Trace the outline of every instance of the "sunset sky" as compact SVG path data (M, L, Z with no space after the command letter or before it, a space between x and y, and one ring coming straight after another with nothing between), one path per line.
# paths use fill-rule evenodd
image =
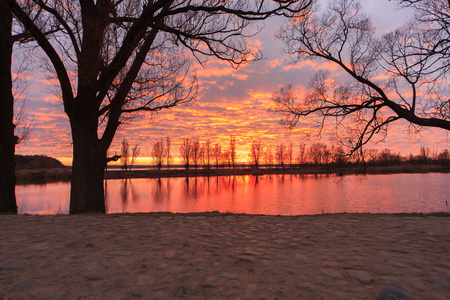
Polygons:
M152 144L160 138L170 137L172 141L172 156L179 156L179 146L183 137L198 138L203 142L209 139L212 143L221 142L223 150L228 147L230 136L236 136L238 157L239 161L246 161L251 144L254 139L261 139L265 146L273 149L281 142L288 144L292 142L295 150L302 143L311 144L318 140L305 138L306 129L300 124L291 131L279 124L280 116L268 111L272 104L271 95L284 85L292 84L299 92L317 70L324 69L337 70L328 63L317 61L310 61L293 64L282 51L283 45L281 41L276 41L274 36L283 22L282 18L266 21L263 31L251 40L262 49L265 59L243 66L237 70L230 67L227 63L211 59L204 68L195 64L200 86L197 101L189 106L176 107L153 116L134 120L120 128L110 149L110 155L120 152L120 141L126 137L131 145L137 144L141 149L141 159L138 163L148 163ZM28 80L28 85L25 93L27 113L33 118L31 136L27 141L17 147L17 153L25 155L41 154L59 158L66 166L71 164L72 147L69 123L61 102L51 91L54 87L50 86L43 71L28 71L25 75ZM407 123L397 122L391 128L385 142L368 146L381 149L387 148L406 155L410 153L417 154L420 147L425 146L438 150L450 147L446 131L437 129L425 129L418 135L412 135L408 132ZM380 34L391 30L402 23L411 13L405 10L395 11L393 1L381 0L363 0L363 5L365 13L370 15ZM331 145L331 141L321 141Z

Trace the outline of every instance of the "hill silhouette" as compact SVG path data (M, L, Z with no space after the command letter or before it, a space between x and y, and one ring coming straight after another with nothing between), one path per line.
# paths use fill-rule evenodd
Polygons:
M65 166L58 160L54 158L42 155L15 155L16 170L28 170L45 169L64 168Z

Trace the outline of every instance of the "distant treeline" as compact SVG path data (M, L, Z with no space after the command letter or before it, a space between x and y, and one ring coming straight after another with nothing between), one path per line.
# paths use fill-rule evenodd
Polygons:
M185 168L241 168L245 166L256 168L288 167L293 168L310 165L332 166L336 167L359 164L371 166L387 166L403 164L407 163L421 165L431 164L449 166L450 162L449 149L444 149L439 152L426 147L420 148L419 154L411 154L403 157L400 153L395 153L388 149L381 150L369 149L355 153L351 156L340 146L331 146L321 143L315 143L309 146L305 144L295 146L291 143L287 145L281 143L274 148L264 146L262 140L254 140L248 153L248 163L244 164L236 162L237 148L235 138L231 136L229 144L224 147L219 143L212 144L209 140L202 142L198 139L184 138L179 149L179 155ZM170 140L168 136L165 140L161 139L153 143L151 155L157 167L161 168L165 163L169 167L172 161Z
M46 156L40 155L24 155L26 156L20 155L15 155L16 170L28 170L45 169L64 168L65 166L58 160L54 158Z

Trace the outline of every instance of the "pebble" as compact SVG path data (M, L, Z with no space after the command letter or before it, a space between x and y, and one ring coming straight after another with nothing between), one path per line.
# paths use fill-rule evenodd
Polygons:
M411 299L405 288L399 284L394 282L389 282L391 283L384 284L379 290L377 294L377 299L380 300L407 300Z
M295 217L219 215L192 216L186 215L161 216L150 214L130 215L35 216L25 215L0 215L0 226L7 229L0 232L0 299L131 299L136 298L160 300L177 298L194 299L358 299L447 299L450 292L450 217L351 214Z
M353 277L362 283L370 283L374 280L373 279L366 271L360 270L348 270L347 272Z

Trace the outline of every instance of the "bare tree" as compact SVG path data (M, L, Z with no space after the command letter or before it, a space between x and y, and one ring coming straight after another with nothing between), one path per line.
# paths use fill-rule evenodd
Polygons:
M206 169L210 169L211 164L213 156L213 150L211 146L210 140L208 140L202 145L201 149L202 147L203 154L202 152L203 164L208 168Z
M190 154L191 156L191 160L193 163L196 170L198 166L198 164L201 160L201 145L199 140L197 138L196 140L192 142Z
M311 161L315 164L321 164L323 161L324 154L327 146L321 143L315 143L310 146L308 151L307 153Z
M270 167L268 168L272 168L273 166L274 157L273 156L272 149L270 148L266 148L266 150L264 152L264 162Z
M276 159L279 166L280 164L283 169L285 167L284 162L285 164L286 154L286 148L282 142L281 144L277 145L276 150Z
M230 151L229 150L227 151L223 151L221 155L222 166L223 165L228 165L228 168L231 169L232 164Z
M250 153L250 157L251 161L254 165L256 169L258 169L260 164L261 158L263 152L263 148L261 140L253 140L251 147Z
M421 147L419 151L419 153L418 158L421 163L426 164L430 159L430 153L431 151L429 147Z
M450 154L448 149L444 149L438 154L438 158L437 158L440 164L448 164L450 160Z
M332 158L331 152L328 147L327 145L324 145L323 151L322 162L324 164L329 164L331 162L331 158Z
M130 160L129 145L128 141L124 138L122 141L121 146L121 153L120 160L122 167L122 169L127 172L130 164Z
M340 146L337 146L337 147L333 145L330 150L331 159L334 164L339 167L344 165L345 163L345 153L344 149Z
M188 138L183 138L182 143L180 149L180 155L184 164L186 169L189 169L190 164L191 152L192 148L190 139Z
M219 167L219 165L221 161L222 154L221 147L220 143L216 143L214 146L213 151L213 157L217 170Z
M166 139L166 157L167 167L169 167L172 160L171 151L171 141L169 136L167 136Z
M153 143L152 151L151 153L152 157L156 164L159 170L160 169L161 169L163 162L165 155L166 157L167 149L167 145L164 145L164 141L161 139Z
M379 153L378 160L382 165L387 165L397 163L401 161L401 157L400 154L398 154L392 153L390 149L384 149Z
M289 17L297 15L310 6L313 0L261 1L225 1L220 0L204 1L172 0L137 1L85 0L81 1L58 0L50 1L30 0L37 3L45 13L51 16L64 30L54 35L56 42L52 44L35 23L21 1L11 0L2 0L36 40L44 52L54 71L61 89L61 99L71 125L73 148L70 213L80 213L90 211L105 212L103 178L107 151L121 123L127 120L126 114L137 114L145 112L155 112L189 102L194 99L197 91L196 78L190 76L188 50L201 63L205 63L208 57L213 56L237 66L250 60L261 57L259 50L249 46L245 37L250 34L254 22L278 15Z
M132 168L135 165L136 161L140 154L140 147L137 146L137 144L135 144L131 151L131 156L129 168L130 172Z
M306 150L306 146L305 144L301 144L299 147L299 153L297 159L298 163L301 164L305 164L306 162L307 154Z
M228 154L229 152L229 156L230 164L229 162L230 168L232 165L233 169L235 167L236 157L236 140L234 136L231 136L230 140L229 149Z
M0 72L1 76L0 83L0 171L0 212L17 213L17 207L15 193L15 165L14 158L17 139L14 133L14 122L13 124L14 112L13 108L14 100L12 89L12 80L11 71L13 48L12 28L13 16L9 8L4 1L0 1Z
M318 8L313 8L310 14L287 22L278 35L286 43L287 52L301 59L321 59L333 63L347 75L333 76L325 71L320 71L314 76L309 85L309 91L299 103L291 86L283 88L273 96L275 103L274 110L284 115L284 123L294 127L301 118L315 116L320 134L322 129L326 127L326 120L334 121L342 141L351 140L346 146L350 149L349 154L357 153L375 135L381 133L383 139L390 124L401 119L408 121L411 126L420 128L426 126L450 130L450 103L448 99L448 87L445 76L449 68L448 60L450 40L448 28L450 17L450 2L442 0L400 1L401 5L413 7L416 11L415 23L409 23L382 37L376 37L374 27L369 18L362 14L359 2L352 0L331 1L327 9L321 14Z
M367 149L365 152L368 157L369 157L370 161L374 162L378 159L379 151L376 149Z
M294 156L293 149L293 145L294 144L290 143L288 148L285 150L287 151L286 155L287 159L289 162L290 168L294 167L293 166Z

